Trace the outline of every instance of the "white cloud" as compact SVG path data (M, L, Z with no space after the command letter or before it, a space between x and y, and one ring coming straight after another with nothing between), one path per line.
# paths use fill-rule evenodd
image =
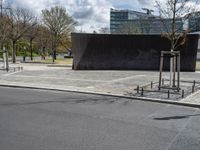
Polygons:
M109 27L110 12L110 8L133 9L131 10L142 11L143 6L144 7L154 9L154 0L5 0L3 1L9 3L13 6L17 6L22 7L29 8L36 12L38 14L40 14L42 9L47 8L49 8L56 5L60 5L66 8L67 11L69 15L74 16L75 20L79 22L78 30L81 30L89 32L100 29L102 27ZM164 2L166 1L164 0L159 0Z
M110 9L112 6L112 5L109 1L103 0L79 0L78 3L74 4L76 5L75 7L76 9L72 11L73 13L72 15L78 20L80 27L79 25L79 30L87 31L91 32L96 29L101 27L99 26L108 26L110 17L109 16Z
M109 26L109 16L110 8L113 7L110 1L108 0L7 0L7 4L8 3L12 6L16 7L18 6L32 9L33 10L38 14L40 14L42 9L47 8L49 8L53 6L58 5L65 7L69 15L73 16L78 23L79 23L78 30L82 30L87 32L91 32L94 30L98 30L98 28L102 27Z

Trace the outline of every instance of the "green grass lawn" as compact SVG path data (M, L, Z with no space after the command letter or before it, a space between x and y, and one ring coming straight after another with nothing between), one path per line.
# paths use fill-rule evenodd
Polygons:
M72 65L73 59L71 58L59 58L55 60L54 64L65 65ZM40 63L53 64L53 63L52 59L47 59L43 60L34 60L31 62L36 63Z

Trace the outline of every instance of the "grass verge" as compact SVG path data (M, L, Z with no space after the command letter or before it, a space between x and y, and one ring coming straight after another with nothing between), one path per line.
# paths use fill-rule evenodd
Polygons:
M73 59L71 58L57 58L54 63L53 63L52 59L38 60L34 60L31 62L35 63L38 63L51 64L68 65L72 65Z

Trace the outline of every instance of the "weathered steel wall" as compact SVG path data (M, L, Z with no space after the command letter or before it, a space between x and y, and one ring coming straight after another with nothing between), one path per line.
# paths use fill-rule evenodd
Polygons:
M72 47L74 59L73 64L73 69L78 70L106 70L110 69L115 70L159 70L160 51L165 50L170 50L170 45L169 41L165 38L158 35L128 35L96 34L92 34L72 33ZM195 71L196 64L196 60L198 41L198 35L188 35L187 40L185 44L179 48L181 51L181 71ZM169 59L165 59L164 66L165 69L169 68Z

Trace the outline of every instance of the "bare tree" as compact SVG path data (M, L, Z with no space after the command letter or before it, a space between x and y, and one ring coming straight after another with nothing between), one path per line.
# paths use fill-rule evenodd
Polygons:
M10 27L9 38L11 39L12 43L12 59L13 63L16 63L16 44L19 39L22 38L29 29L37 24L37 19L30 10L23 8L16 8L11 10L10 14L9 29Z
M38 47L39 48L41 53L42 59L45 59L46 54L47 54L49 49L51 48L49 44L51 41L49 37L51 36L50 32L49 32L48 28L42 25L40 25L39 28L38 35L36 39Z
M166 30L166 32L162 32L163 36L169 39L171 43L171 51L173 51L177 49L177 47L185 43L185 39L186 35L190 30L189 28L185 29L183 28L184 24L185 23L186 23L189 18L189 15L187 14L190 14L196 11L195 6L194 8L196 2L192 0L166 0L166 3L164 3L158 0L156 0L156 7L158 10L160 14L160 18L162 23Z
M26 32L25 37L26 38L28 39L30 47L31 60L33 60L33 40L38 36L39 32L39 25L34 26L30 27L30 29Z
M158 10L160 14L160 19L166 31L161 33L163 34L162 35L168 39L170 40L171 46L169 51L173 52L173 51L177 50L177 48L185 43L187 34L190 30L188 28L186 29L183 28L184 25L187 21L189 17L187 14L193 13L195 10L194 4L196 3L198 3L193 0L166 0L164 4L163 1L159 0L156 0L156 7ZM175 65L175 61L171 60L173 59L171 57L170 64L170 87L173 79L173 85L174 87L175 77L174 75L172 80L172 72L173 68Z
M66 12L65 8L57 6L56 6L54 7L53 7L49 10L46 9L42 10L42 17L44 25L48 28L51 35L51 40L52 48L53 56L52 54L53 62L54 62L56 58L56 50L61 41L62 41L63 37L69 37L70 33L74 30L74 26L76 23L73 19L73 18L69 16Z
M1 15L0 22L0 47L3 48L1 47L5 44L4 43L8 41L8 30L9 32L8 24L9 20L8 16L4 15L2 17Z

